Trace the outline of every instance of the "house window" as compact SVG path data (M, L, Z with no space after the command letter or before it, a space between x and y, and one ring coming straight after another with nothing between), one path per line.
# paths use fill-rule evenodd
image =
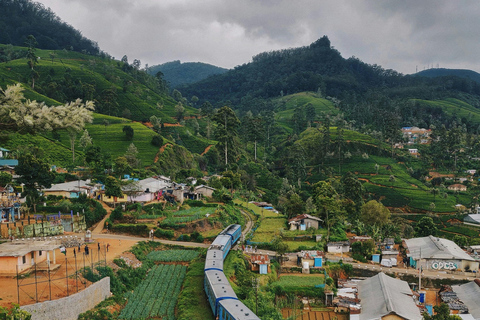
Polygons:
M39 254L37 255L42 256L42 251L39 251Z
M34 257L34 252L31 252L31 258L33 261Z
M25 264L26 264L26 255L22 257L22 263Z

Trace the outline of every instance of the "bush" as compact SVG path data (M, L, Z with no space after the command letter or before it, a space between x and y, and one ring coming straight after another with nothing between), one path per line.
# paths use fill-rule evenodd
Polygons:
M157 228L154 233L155 236L159 238L165 238L170 239L174 237L174 231L170 230L166 230L158 228Z
M110 217L113 221L121 221L123 218L123 213L121 207L118 207L114 209L111 214Z
M136 235L148 236L150 229L147 224L115 224L112 226L112 230L118 232L131 234Z
M156 135L154 136L153 136L151 140L151 144L154 146L159 147L163 146L164 141L161 135Z

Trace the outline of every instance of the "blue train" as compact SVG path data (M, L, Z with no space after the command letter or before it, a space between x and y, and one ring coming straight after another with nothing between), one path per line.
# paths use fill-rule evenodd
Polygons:
M261 320L255 314L238 299L223 271L223 262L230 250L241 235L241 225L230 225L218 235L209 248L207 252L206 261L204 271L205 274L204 287L210 306L216 319L223 320Z

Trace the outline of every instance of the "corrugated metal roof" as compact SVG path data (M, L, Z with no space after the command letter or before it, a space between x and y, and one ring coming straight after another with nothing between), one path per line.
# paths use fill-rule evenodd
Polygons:
M469 214L464 218L464 222L468 222L473 223L480 224L480 214Z
M420 252L422 259L455 259L473 261L475 260L470 256L456 244L452 241L445 239L432 236L427 237L415 238L405 240L409 252L408 256L409 256L416 260L420 258Z
M457 297L467 306L471 315L476 319L480 319L480 286L473 281L462 285L458 285L452 286L452 290L457 293Z
M391 314L395 314L405 319L414 320L421 320L422 318L419 309L414 302L412 297L412 293L406 281L395 279L388 276L383 273L380 273L375 276L360 282L358 286L359 298L361 299L362 311L360 315L360 320L373 320L380 319L385 316Z

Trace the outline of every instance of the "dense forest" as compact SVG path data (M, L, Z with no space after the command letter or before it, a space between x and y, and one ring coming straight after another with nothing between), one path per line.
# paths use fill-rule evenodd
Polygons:
M80 32L61 20L56 14L42 4L28 0L0 0L0 43L5 44L10 44L16 46L23 46L29 35L33 35L38 43L38 47L42 49L57 50L64 49L96 55L101 53L97 43L84 37Z
M170 88L175 88L184 84L188 84L200 81L212 75L227 73L227 69L200 62L186 62L182 63L178 60L154 66L148 68L148 73L155 76L159 71L163 73L163 77L167 82Z

